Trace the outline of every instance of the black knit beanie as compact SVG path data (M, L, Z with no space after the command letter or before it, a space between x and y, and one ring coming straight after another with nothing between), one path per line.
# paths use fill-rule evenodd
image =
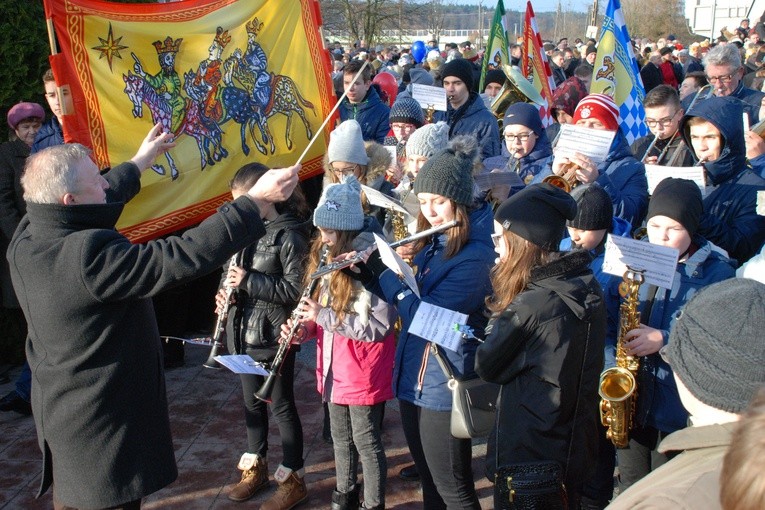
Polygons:
M674 372L693 396L705 404L724 411L740 414L745 410L757 391L765 382L765 343L762 338L765 327L765 285L754 280L742 278L733 278L709 286L697 294L687 303L671 329L669 340L665 353Z
M399 99L391 106L390 111L389 120L390 124L397 123L406 123L415 125L417 129L421 127L425 124L425 118L424 113L419 103L414 99L410 97L403 97Z
M516 193L506 200L497 208L494 217L504 228L548 251L557 251L564 234L566 226L566 221L576 217L577 205L574 199L566 192L548 183L540 183L531 185Z
M441 73L441 78L444 79L447 77L452 76L456 77L465 83L466 87L470 92L474 89L473 66L468 60L462 58L458 58L447 63L440 67Z
M492 69L487 72L484 81L484 85L488 85L490 83L496 83L500 85L504 85L506 81L506 77L505 73L501 70L497 69Z
M413 190L414 194L429 193L440 195L452 199L458 204L469 205L474 201L474 180L472 175L474 160L477 155L477 142L474 137L466 136L458 136L451 140L447 148L438 152L426 161L419 172L414 184Z
M577 202L577 213L575 218L567 222L567 226L581 230L609 230L612 224L613 212L613 207L610 195L597 183L577 186L571 193L572 198Z
M660 215L668 217L678 222L693 236L698 228L703 210L703 203L701 193L698 187L693 181L674 178L666 178L657 185L650 199L648 208L647 219Z

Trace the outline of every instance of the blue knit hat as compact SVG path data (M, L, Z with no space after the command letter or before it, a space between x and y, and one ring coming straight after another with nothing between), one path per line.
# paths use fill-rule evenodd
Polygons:
M415 125L418 128L422 127L425 123L425 117L421 106L416 100L410 97L402 97L395 102L391 108L389 119L390 124L397 123L406 123Z
M544 130L540 117L539 110L534 106L528 103L522 102L518 102L509 106L506 111L503 122L504 127L511 125L522 125L532 130L538 138Z
M325 188L314 212L313 221L314 225L325 229L349 231L361 230L364 223L364 215L361 202L361 186L354 175L345 176L343 183L330 184Z

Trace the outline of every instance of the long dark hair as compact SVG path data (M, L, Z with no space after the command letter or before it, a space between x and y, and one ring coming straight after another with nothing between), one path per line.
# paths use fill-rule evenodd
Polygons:
M247 164L241 167L235 174L228 185L231 190L249 190L270 168L263 164L255 162ZM291 213L303 222L311 217L311 211L306 199L299 186L297 186L290 197L286 201L275 204L275 209L279 215L287 213Z

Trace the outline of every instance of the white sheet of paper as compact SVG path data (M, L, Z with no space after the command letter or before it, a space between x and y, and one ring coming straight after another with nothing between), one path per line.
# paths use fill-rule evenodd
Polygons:
M593 160L594 163L598 164L606 160L612 143L616 133L609 131L600 130L578 126L571 124L562 124L557 144L554 150L556 156L564 157L577 152L586 156Z
M370 204L387 209L392 209L403 213L408 216L410 216L408 211L403 207L399 201L378 191L373 188L363 185L361 187L368 199ZM414 218L408 218L409 222Z
M455 329L455 324L465 325L467 321L467 315L448 309L424 302L421 302L409 328L408 332L435 343L442 347L457 352L462 341L462 334Z
M416 100L424 110L432 106L435 110L442 111L447 111L447 98L445 88L420 84L416 84L412 84L412 98Z
M653 244L643 241L617 236L609 235L607 237L605 253L602 269L606 273L622 277L628 266L634 270L644 270L645 283L656 285L663 288L670 289L675 275L675 269L678 262L679 253L676 249Z
M645 167L648 184L648 193L652 194L657 185L664 179L670 177L691 180L695 182L699 187L703 197L706 193L706 186L704 170L703 166L685 167L671 167L647 164L646 163Z
M259 363L254 361L249 355L243 354L245 355L223 355L215 356L214 359L233 372L239 374L250 374L268 376L269 372Z
M757 191L756 200L756 213L759 215L765 216L765 191Z
M393 164L397 163L398 158L397 153L396 147L397 146L394 145L390 146L384 146L385 149L390 153L392 160Z
M416 296L420 297L419 289L412 268L389 246L385 240L376 234L374 234L376 244L380 253L381 259L386 266L402 277L405 283L412 291Z

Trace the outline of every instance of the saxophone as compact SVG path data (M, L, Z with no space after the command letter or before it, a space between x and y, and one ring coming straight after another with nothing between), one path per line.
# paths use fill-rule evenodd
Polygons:
M619 315L619 329L616 348L616 366L603 371L600 377L599 392L602 399L600 405L601 422L608 429L606 435L617 448L625 448L628 443L628 434L633 426L637 394L637 373L639 366L639 358L625 354L624 339L627 332L638 327L640 322L639 301L638 295L639 289L644 281L644 272L628 268L619 287L619 292L623 299Z

